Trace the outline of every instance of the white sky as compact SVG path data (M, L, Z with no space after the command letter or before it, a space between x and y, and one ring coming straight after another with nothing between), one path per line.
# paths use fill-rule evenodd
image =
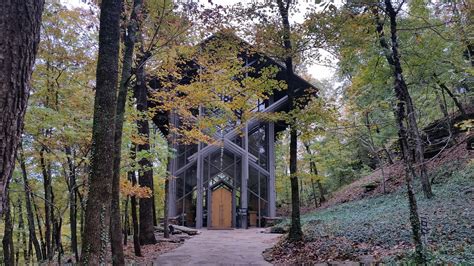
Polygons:
M314 63L308 66L307 71L309 75L318 80L330 79L334 76L335 72L335 68L329 67ZM290 19L293 22L301 23L304 19L305 11L314 1L304 0L295 0L299 6L300 12L293 15ZM235 4L239 2L248 3L256 0L246 0L242 1L232 0L212 0L213 3L218 5L227 6ZM85 0L62 0L60 1L68 6L75 7L86 7ZM207 0L199 0L202 4L209 5ZM320 51L323 56L328 56L328 54L323 51ZM189 1L187 0L181 0L184 1ZM264 1L260 0L258 1Z

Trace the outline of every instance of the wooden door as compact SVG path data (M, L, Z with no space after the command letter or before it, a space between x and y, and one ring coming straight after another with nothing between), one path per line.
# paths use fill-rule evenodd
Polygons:
M230 229L232 226L232 192L224 187L220 187L212 192L212 202L211 206L212 206L211 224L212 228L219 229Z

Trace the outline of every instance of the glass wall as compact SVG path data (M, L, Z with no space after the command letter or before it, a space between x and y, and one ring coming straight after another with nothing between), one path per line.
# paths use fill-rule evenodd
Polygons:
M197 177L197 170L195 162L192 166L187 169L181 174L177 176L176 181L176 209L181 225L193 227L195 226L196 208L196 203L197 195L196 191Z
M263 225L262 221L264 216L268 216L268 176L258 171L253 167L249 166L248 192L248 206L249 226L257 226L261 227Z
M251 154L258 158L258 164L264 169L268 170L268 151L267 124L262 123L249 130L249 134L248 139L249 143L248 148Z
M176 177L175 184L176 214L179 218L180 224L191 227L196 227L197 212L202 211L202 224L205 228L210 225L211 209L210 204L213 188L224 185L232 192L232 227L241 227L241 217L243 209L241 209L241 197L243 189L247 189L247 226L263 226L263 217L268 216L269 208L268 144L268 125L262 122L249 131L248 142L249 153L256 157L258 166L254 165L249 167L247 184L246 188L242 188L242 157L240 153L227 150L223 147L216 147L210 154L203 155L202 160L202 210L196 210L197 202L197 161L190 162L188 157L197 152L197 145L177 145L177 164L180 174ZM240 146L242 145L241 136L236 136L232 141ZM185 165L186 169L182 170Z

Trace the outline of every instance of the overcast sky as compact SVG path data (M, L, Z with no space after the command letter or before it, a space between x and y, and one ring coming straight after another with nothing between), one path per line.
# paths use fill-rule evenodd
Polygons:
M334 68L320 65L315 63L308 66L308 74L314 78L319 80L328 79L332 78L334 74L335 70ZM292 21L300 23L304 20L304 13L306 9L310 4L315 1L303 0L297 0L297 3L300 7L300 12L294 15L290 18ZM244 2L256 1L254 0L246 0L242 1L232 0L211 0L216 4L224 6L232 5L239 2L246 3ZM86 6L83 0L62 0L60 1L71 7ZM198 0L202 3L208 5L208 0ZM327 56L327 53L324 53L324 51L321 51L322 54ZM185 0L183 1L189 1Z

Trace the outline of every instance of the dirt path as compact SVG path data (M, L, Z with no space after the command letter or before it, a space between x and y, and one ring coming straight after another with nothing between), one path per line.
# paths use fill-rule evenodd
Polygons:
M243 265L271 265L263 259L262 253L265 249L270 247L278 241L278 235L261 233L262 229L257 229L213 230L209 230L203 229L200 234L188 240L180 247L168 253L161 255L154 263L154 265Z

